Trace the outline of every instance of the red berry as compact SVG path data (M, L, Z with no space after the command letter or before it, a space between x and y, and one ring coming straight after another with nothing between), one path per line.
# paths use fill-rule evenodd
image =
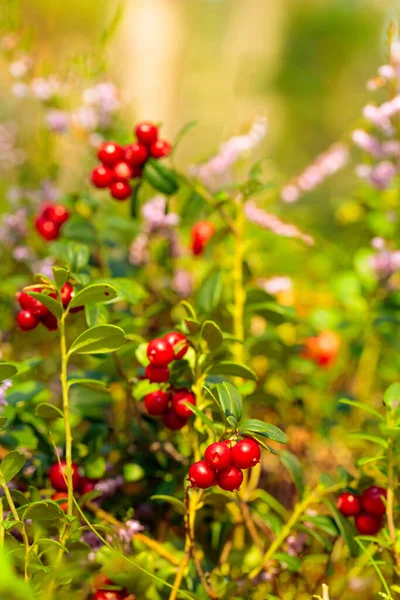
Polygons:
M49 309L41 302L35 298L32 297L31 305L30 310L35 317L39 320L42 320L47 317L50 313ZM40 288L36 288L31 291L37 292L39 293L44 291Z
M170 394L162 390L156 390L146 395L144 399L144 403L147 411L149 415L157 416L162 415L166 413L168 409L170 400Z
M57 204L53 204L48 206L45 210L43 214L44 217L60 227L68 220L70 215L66 208L62 205Z
M143 122L138 124L135 130L136 136L138 141L147 146L150 146L153 142L157 140L158 134L158 128L153 124L149 122Z
M354 494L349 492L345 492L340 495L337 502L337 507L340 512L346 517L350 517L358 515L361 511L361 505L360 500L358 496Z
M206 489L215 484L216 480L216 473L203 459L191 465L189 469L188 475L188 479L191 483L191 487L196 487L202 489Z
M113 167L119 161L123 160L124 155L124 151L122 147L118 145L113 142L104 142L100 147L98 151L98 157L101 162L105 165Z
M33 299L30 295L25 292L21 292L17 294L17 298L18 302L23 310L28 310L32 307Z
M147 356L152 364L156 366L166 366L175 359L174 351L173 348L169 342L162 338L156 338L149 342L147 349Z
M100 188L106 188L110 186L113 181L113 173L112 169L107 167L103 165L101 165L95 168L94 168L91 174L91 181L95 187Z
M238 468L234 466L231 466L227 468L217 472L217 483L220 488L226 491L238 490L243 480L243 475L242 471Z
M152 143L150 147L150 155L157 159L169 156L171 152L172 147L170 143L168 141L162 140L159 139Z
M203 251L206 245L215 232L215 228L213 224L209 222L199 222L193 226L191 231L192 243L192 251L194 255L200 255Z
M67 307L74 296L75 292L74 289L70 283L66 282L63 286L60 293L62 303L64 308L66 308Z
M125 160L131 165L137 167L141 167L146 161L148 157L148 151L145 145L138 143L133 143L125 149Z
M325 331L316 336L312 336L306 339L304 348L302 353L304 357L309 359L321 366L327 367L333 364L336 360L339 351L340 343L340 339L336 333L329 331Z
M250 438L246 438L239 441L231 450L232 454L232 461L235 465L241 469L246 469L250 468L254 466L260 461L261 453L260 448L256 441Z
M170 374L169 368L162 366L157 366L150 364L145 369L145 374L146 378L148 378L151 383L162 383L168 381Z
M90 492L94 490L98 480L94 479L91 479L87 477L81 477L79 485L80 493L83 495Z
M364 491L361 496L361 503L363 510L367 513L371 515L379 516L383 516L386 511L386 507L383 499L386 499L387 493L385 489L381 487L377 486L372 486Z
M93 600L123 600L125 596L123 592L111 590L99 590L93 595Z
M46 316L44 316L41 320L43 324L49 331L53 331L57 330L58 326L57 318L51 313L49 311Z
M142 168L138 166L132 166L132 178L138 178L142 177Z
M52 496L52 500L57 500L66 499L69 497L68 496L67 492L57 492ZM61 502L63 503L59 503L60 508L65 512L67 512L68 508L68 503L66 502Z
M208 446L204 454L204 458L208 465L215 470L220 469L225 469L232 464L232 460L231 449L226 443L222 442L215 442Z
M174 331L167 333L163 338L173 347L175 355L176 360L183 358L187 351L189 346L186 337L182 333Z
M119 162L113 167L112 171L113 177L113 181L119 181L126 182L133 177L133 171L131 166L126 162Z
M192 410L186 406L185 406L184 402L187 402L193 405L196 405L196 400L194 395L188 389L176 391L172 397L171 408L174 413L178 416L186 419L192 416L193 414Z
M111 194L115 199L123 201L127 199L130 195L132 191L130 186L127 182L120 181L110 184L110 190Z
M377 534L380 530L382 526L382 518L378 516L370 515L365 513L361 513L355 517L355 525L358 532L362 535L373 535Z
M51 484L53 488L59 491L67 491L66 476L65 469L66 471L66 460L61 460L61 467L58 462L53 464L50 468L49 473L49 477ZM72 477L73 487L76 488L79 486L80 478L77 467L73 462L72 467L73 472ZM63 472L65 477L65 481L64 482Z
M53 221L45 220L42 216L38 216L35 221L35 225L36 229L41 236L47 241L51 241L57 239L59 236L59 228Z
M182 418L176 415L172 410L168 410L162 417L162 422L167 429L174 431L178 430L184 427L187 423L187 419Z
M34 329L38 325L39 321L31 312L27 310L22 310L24 311L19 312L16 318L19 326L22 331L26 331Z

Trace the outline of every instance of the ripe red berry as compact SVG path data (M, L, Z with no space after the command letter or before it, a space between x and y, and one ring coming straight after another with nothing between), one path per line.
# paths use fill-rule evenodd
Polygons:
M144 399L144 403L147 411L149 415L157 416L162 415L166 413L169 407L170 398L170 394L162 390L156 390L146 395Z
M124 155L124 151L122 147L117 144L113 142L104 142L100 147L98 151L98 158L104 165L112 167L118 162L123 160Z
M354 494L349 492L345 492L340 495L337 501L337 507L340 512L346 517L350 517L358 515L361 511L361 504L360 500L358 496Z
M32 307L33 299L30 295L25 292L19 292L17 296L18 303L19 303L21 308L24 310L28 310Z
M163 338L173 347L175 355L175 360L182 359L185 355L189 346L186 337L182 333L174 331L167 333Z
M38 325L39 321L31 312L27 310L22 310L24 311L19 312L16 318L19 326L22 331L26 331L34 329Z
M355 517L355 525L359 534L364 535L373 535L377 534L380 530L382 526L382 519L381 517L368 514L362 513Z
M243 480L243 475L242 471L238 468L234 466L231 466L217 472L217 483L220 488L226 491L238 490Z
M150 146L153 142L157 140L158 134L158 129L155 125L150 122L143 122L138 124L135 130L137 140L146 146Z
M159 139L152 143L150 147L150 155L157 159L169 156L171 152L172 147L170 143L168 141L162 140Z
M123 181L118 181L110 184L110 192L113 197L117 200L123 201L127 199L130 195L132 191L131 187L127 182Z
M185 389L184 390L180 390L173 394L171 404L171 408L174 413L178 416L185 419L190 418L193 414L192 410L186 406L185 406L184 402L187 402L193 405L196 405L196 399L194 395L189 390Z
M261 453L260 448L256 441L250 438L246 438L241 440L231 449L232 455L232 461L235 465L241 469L246 469L250 468L254 466L260 461Z
M41 302L35 298L32 297L31 302L30 310L35 317L39 320L42 320L47 317L50 313L49 309ZM39 293L43 291L41 288L35 288L35 289L31 291L34 291Z
M58 326L57 318L51 313L49 311L41 320L43 324L49 331L53 331L57 330Z
M213 224L209 222L199 222L193 226L191 231L192 243L192 251L194 255L200 255L203 251L208 242L215 232L215 228Z
M206 489L215 484L216 480L216 473L203 459L191 465L189 469L188 475L188 479L191 483L191 487L196 487L202 489Z
M187 419L182 418L176 415L176 413L169 409L162 417L162 422L165 427L170 430L175 431L180 429L184 427L187 423Z
M145 369L145 374L146 378L148 378L151 383L162 383L168 381L170 374L169 368L165 366L157 366L150 364Z
M327 367L333 364L336 360L339 351L340 343L340 339L336 333L329 331L325 331L316 336L312 336L306 339L303 351L303 356L321 366Z
M111 590L99 590L93 595L93 600L123 600L125 596L123 592Z
M35 219L35 227L39 234L47 241L51 241L57 239L59 236L59 228L54 222L44 219L41 215Z
M221 469L225 469L232 465L232 459L231 450L229 446L225 443L221 442L215 442L208 446L204 454L204 458L208 465L215 470Z
M83 495L88 493L94 490L97 482L99 481L95 479L91 479L87 477L82 477L80 480L79 487L80 493Z
M175 359L174 351L173 348L169 342L162 338L156 338L149 342L147 349L147 356L152 364L156 366L166 366Z
M66 499L69 497L68 496L67 492L57 492L52 496L52 500L57 500ZM67 512L68 508L68 503L66 502L63 502L59 503L60 508L65 512Z
M112 169L103 165L101 165L95 168L94 168L91 174L91 181L95 187L100 188L100 189L109 187L113 181L113 173Z
M49 470L49 477L51 484L53 488L59 491L67 491L66 476L65 469L66 471L66 460L61 460L61 467L58 462L52 465ZM78 487L80 481L80 477L77 466L73 462L72 467L73 472L72 476L72 480L74 489ZM64 480L63 473L65 477L65 482Z
M47 219L51 221L60 227L68 220L70 215L66 208L62 205L58 204L52 204L47 207L43 213L43 216Z
M386 511L386 507L383 499L386 499L387 493L385 489L381 487L377 486L372 486L364 491L361 496L361 503L363 510L367 513L371 515L379 516L383 516Z
M73 297L74 297L75 293L73 286L68 282L66 282L63 286L60 293L62 303L64 308L66 308L69 304Z
M126 182L130 180L133 176L133 171L131 166L127 162L121 161L114 166L112 170L113 177L113 181L119 181Z
M133 166L140 167L145 163L148 157L148 150L144 144L138 143L133 143L125 149L125 159L129 164Z

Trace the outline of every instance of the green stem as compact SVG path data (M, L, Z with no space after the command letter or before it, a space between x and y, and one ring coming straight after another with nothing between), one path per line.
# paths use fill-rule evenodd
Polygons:
M67 376L68 357L65 333L65 319L68 313L64 313L61 318L59 323L60 337L61 361L61 373L60 377L61 381L64 419L66 467L66 473L68 497L68 507L67 512L68 516L72 516L73 512L73 482L72 459L72 438L69 411L69 394Z
M387 461L388 459L388 479L387 496L386 511L389 534L393 547L394 556L397 568L400 572L400 557L397 548L397 541L396 530L394 520L394 489L395 485L394 480L394 462L393 443L393 439L389 437L388 442ZM391 409L388 415L387 425L389 429L394 427L394 417L393 412Z
M29 575L29 559L30 547L28 537L25 529L25 525L19 517L18 513L11 495L6 483L2 483L3 490L12 514L15 520L22 523L21 534L23 541L25 549L24 574L25 582L28 582L30 578ZM4 540L4 533L3 535L3 542Z
M244 338L244 316L245 294L243 284L244 239L243 237L244 223L244 217L242 201L242 196L236 197L237 209L235 225L235 234L234 238L235 242L233 270L234 294L234 310L233 314L234 322L234 335L239 342L235 344L235 358L240 363L244 362L244 348L243 344Z

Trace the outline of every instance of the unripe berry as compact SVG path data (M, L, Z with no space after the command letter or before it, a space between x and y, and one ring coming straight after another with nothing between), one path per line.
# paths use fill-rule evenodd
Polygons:
M192 251L194 255L200 255L203 251L208 242L213 235L215 231L215 227L212 223L208 222L198 222L193 226L191 231L192 243Z
M232 462L231 450L229 446L225 443L221 442L215 442L208 446L204 454L204 458L208 465L214 470L225 469L230 466L231 466Z
M145 163L148 157L148 150L146 146L140 143L133 143L125 149L125 159L129 164L133 166L140 167Z
M162 417L162 422L165 427L170 430L175 431L180 429L184 427L187 423L187 419L182 418L176 415L172 410L168 410Z
M169 368L165 366L157 366L150 364L145 369L145 374L146 378L148 378L151 383L160 383L167 382L169 378L170 374Z
M188 389L178 391L172 396L171 407L172 411L178 416L185 419L189 418L193 415L193 411L184 404L184 401L196 406L196 399L194 395Z
M158 159L169 156L172 148L171 144L167 141L159 139L152 143L150 147L150 152L151 156Z
M182 359L185 355L189 346L186 338L181 332L173 331L166 334L164 338L173 348L175 355L175 360Z
M100 147L98 151L98 157L101 162L105 165L112 167L119 161L123 160L124 155L124 151L122 147L117 144L113 142L104 142Z
M59 500L63 499L67 500L68 496L67 492L57 492L52 496L52 500ZM65 512L67 512L68 508L68 502L66 501L64 502L58 503L61 509Z
M340 495L337 501L337 507L340 512L346 517L350 517L358 515L361 511L361 504L360 500L358 496L349 492L345 492Z
M362 513L355 517L355 525L359 534L364 535L373 535L377 534L380 530L382 526L382 519L381 517L368 514Z
M361 496L361 503L363 511L371 515L379 516L383 516L386 511L386 507L383 499L386 499L387 493L385 489L381 487L377 486L372 486L364 491Z
M59 491L67 491L66 474L65 472L66 468L66 460L61 460L61 467L58 462L52 465L49 470L49 477L51 484L53 488ZM72 475L72 480L74 489L78 487L80 481L80 477L77 466L73 462L72 467L73 474Z
M130 196L132 191L131 186L126 182L122 181L118 181L110 184L110 192L113 198L120 201L126 200Z
M62 205L58 204L52 204L47 207L43 213L44 217L60 227L68 220L70 215L66 208Z
M250 438L246 438L239 441L231 450L232 454L232 461L235 465L241 469L246 469L250 468L254 466L260 461L261 453L260 448L256 441Z
M133 171L131 166L127 162L121 161L116 164L112 169L113 181L117 182L119 181L126 182L130 180L133 176Z
M24 310L19 312L16 318L19 326L22 331L26 331L34 329L38 325L39 321L30 311Z
M191 487L196 487L202 489L206 489L215 484L216 480L216 473L205 461L201 460L191 465L189 469L188 476L188 480L190 481Z
M162 415L166 413L169 407L170 398L170 394L162 390L156 390L146 395L144 399L144 403L147 411L150 415L154 416L158 416Z
M54 222L44 219L41 215L35 219L35 227L38 233L47 241L51 241L57 239L59 236L59 228Z
M175 359L174 351L173 348L169 342L162 338L156 338L149 342L147 349L147 356L151 363L155 366L166 366Z
M95 187L100 188L100 189L109 187L113 181L113 173L112 169L103 165L101 165L95 168L94 168L91 174L91 181Z
M220 488L227 491L239 490L241 484L243 480L243 474L241 470L235 466L231 466L217 472L217 483Z
M138 124L135 130L136 136L138 141L146 146L150 146L153 142L157 140L158 134L158 129L153 123L149 122L143 122Z

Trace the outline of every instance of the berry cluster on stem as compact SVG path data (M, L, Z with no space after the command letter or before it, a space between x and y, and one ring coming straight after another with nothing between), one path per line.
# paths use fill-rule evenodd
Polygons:
M354 517L356 529L360 535L375 535L381 530L383 517L386 511L385 501L387 496L387 492L384 488L377 486L371 486L364 491L360 496L351 492L345 492L340 495L337 502L338 510L346 517Z

